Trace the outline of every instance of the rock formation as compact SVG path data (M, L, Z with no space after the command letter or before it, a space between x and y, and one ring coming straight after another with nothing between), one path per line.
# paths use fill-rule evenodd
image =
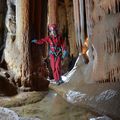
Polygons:
M76 63L72 70L66 75L67 83L64 84L56 88L55 89L61 94L69 101L69 96L72 96L73 90L76 96L75 99L79 105L82 99L89 101L89 105L93 105L90 100L99 102L100 97L100 102L108 99L109 98L115 99L116 96L119 100L119 94L120 70L119 64L120 50L120 14L120 0L63 0L59 1L53 0L44 1L32 0L31 1L25 0L19 1L15 4L14 0L8 0L7 3L8 9L6 19L6 24L8 31L6 41L6 45L4 51L4 59L7 65L7 70L6 76L14 76L14 85L21 87L28 87L33 90L39 90L43 87L45 90L48 86L48 82L46 82L47 76L48 75L46 65L43 61L46 56L46 47L44 46L31 45L31 39L35 38L39 39L45 36L47 32L47 17L48 19L48 23L54 23L58 25L64 36L70 56L74 57L78 56ZM114 111L117 111L118 107L106 107L105 112L108 111L108 113L118 117L116 113L117 113L109 111L110 110L114 109ZM82 90L90 94L86 98L86 94L80 94ZM46 9L45 9L48 3L48 15ZM76 100L77 96L80 97L80 100ZM116 104L120 104L119 103L115 100ZM103 97L104 95L107 96L109 97ZM59 88L63 88L60 91ZM98 110L103 110L104 106L103 108ZM90 88L92 87L96 90ZM107 102L110 103L114 102ZM46 23L44 21L45 19ZM13 78L9 77L7 78Z
M77 60L74 67L66 76L66 84L62 85L59 87L51 86L52 88L58 92L68 101L74 104L85 105L85 104L93 108L103 112L105 114L111 115L114 118L119 119L119 104L118 102L120 98L119 93L119 85L120 87L119 81L120 77L119 68L119 60L120 54L119 49L120 35L119 37L120 21L119 23L120 16L120 12L119 10L120 6L120 1L118 0L110 0L106 1L102 0L98 1L94 0L87 0L82 2L81 4L82 1L76 0L74 2L75 24L76 36L77 44L79 48L80 52ZM80 20L81 22L84 18L84 23L81 24L86 24L85 26L81 26ZM79 5L83 4L83 6ZM83 7L85 8L80 8ZM87 39L82 39L85 38Z

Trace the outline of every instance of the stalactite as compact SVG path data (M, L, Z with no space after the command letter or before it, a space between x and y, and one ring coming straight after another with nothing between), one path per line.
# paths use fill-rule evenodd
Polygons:
M7 0L7 8L8 8L6 16L6 20L5 21L8 32L6 32L12 36L10 37L14 36L15 38L16 34L16 0Z
M120 73L120 66L118 67L116 67L110 70L108 73L109 80L113 82L116 82Z
M94 25L94 22L92 14L94 7L94 1L92 0L85 0L85 4L86 16L87 32L87 34L89 41L89 46L91 42L92 44L91 40L92 42L92 37Z
M120 78L119 80L120 74L120 66L116 66L118 67L115 67L109 70L110 71L106 73L106 77L108 77L106 79L98 80L96 80L96 83L108 83L112 82L110 83L116 82L120 82Z
M119 53L120 51L120 32L119 28L113 28L111 33L106 33L106 40L107 40L105 44L104 42L104 52L105 50L108 54L112 55L111 54L115 53Z
M80 52L82 51L81 44L80 31L81 33L80 26L80 15L79 12L80 12L79 8L80 10L79 5L79 0L74 0L73 3L74 15L74 19L75 23L74 21L75 27L76 39L77 45L79 49L79 53Z
M113 14L111 13L115 14L120 12L120 1L118 0L110 0L109 2L107 1L103 1L105 2L101 1L100 7L101 5L101 9L102 7L104 11L106 14Z
M81 36L81 41L83 46L85 38L86 37L85 34L86 30L85 32L85 22L86 24L85 18L85 14L86 16L84 6L85 6L84 3L85 5L84 0L79 0L80 8L80 22L81 34L80 32Z

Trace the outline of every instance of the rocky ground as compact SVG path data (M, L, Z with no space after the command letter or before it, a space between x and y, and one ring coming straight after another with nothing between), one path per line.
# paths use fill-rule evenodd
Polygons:
M56 120L87 120L92 117L96 116L96 114L85 108L81 107L75 106L66 102L63 98L56 93L51 90L50 89L48 93L41 93L37 92L29 93L30 92L25 93L21 93L21 95L18 95L11 98L1 98L0 100L1 106L9 108L11 110L15 111L19 117L20 120ZM3 120L3 116L2 118L1 120ZM9 119L12 120L14 119ZM7 120L6 118L5 120ZM17 120L16 118L15 120ZM30 94L32 95L29 95ZM2 101L4 102L1 102Z

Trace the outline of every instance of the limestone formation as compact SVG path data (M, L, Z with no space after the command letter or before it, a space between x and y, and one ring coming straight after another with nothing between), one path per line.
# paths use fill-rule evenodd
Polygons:
M16 34L16 0L7 0L7 8L6 21L6 25L8 32L11 36L15 36Z
M44 3L42 0L38 1L30 0L18 0L15 5L15 0L8 0L7 3L8 9L6 17L6 24L8 31L4 53L5 53L5 61L7 65L7 71L4 78L5 80L12 79L17 87L27 87L33 90L40 90L42 87L46 89L48 85L48 82L45 82L47 78L48 74L46 69L46 65L42 60L46 53L45 46L39 46L31 44L31 39L35 38L38 39L44 37L47 32L47 24L52 23L60 25L60 30L64 30L67 35L65 36L67 47L69 50L71 56L79 55L72 70L66 75L67 83L64 84L56 88L62 88L59 92L64 93L65 98L72 96L72 92L75 91L75 100L79 94L79 90L85 91L89 93L89 89L90 91L90 95L93 95L93 97L87 96L87 98L85 94L80 95L80 100L76 101L79 103L83 99L86 101L91 99L91 105L95 99L98 103L100 99L105 100L111 97L111 98L115 99L116 96L119 96L119 94L120 70L119 60L120 56L120 0L64 0L60 1L54 0L48 0L48 15L42 6ZM107 111L112 110L112 105L106 109ZM48 17L48 22L44 23L43 21L47 19ZM119 106L119 102L118 104L116 100L116 106ZM91 86L96 89L91 90ZM108 97L103 97L103 95L108 95ZM113 107L117 111L118 107ZM47 7L47 1L45 1L45 4ZM8 76L14 76L14 80L13 78ZM102 87L106 91L102 91ZM116 113L111 114L116 116ZM16 37L10 37L14 35ZM82 87L86 85L88 87ZM42 15L45 13L46 16ZM72 16L74 12L74 17ZM103 82L103 86L101 85Z

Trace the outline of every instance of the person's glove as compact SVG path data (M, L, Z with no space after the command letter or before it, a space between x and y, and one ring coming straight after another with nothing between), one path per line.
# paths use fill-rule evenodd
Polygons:
M38 41L35 39L34 39L30 42L35 43Z
M62 55L62 59L63 59L68 56L68 51L64 50Z

